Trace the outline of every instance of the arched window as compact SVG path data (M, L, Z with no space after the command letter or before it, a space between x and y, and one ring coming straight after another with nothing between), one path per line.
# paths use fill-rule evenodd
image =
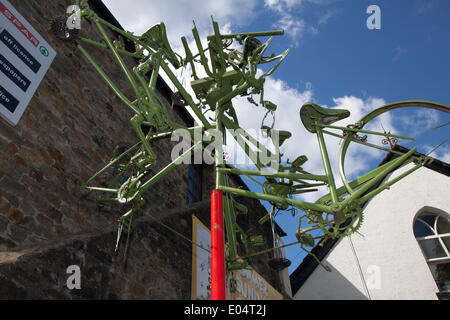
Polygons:
M413 226L414 234L423 252L434 278L439 289L442 292L450 291L450 221L442 215L428 212L422 212L416 219Z

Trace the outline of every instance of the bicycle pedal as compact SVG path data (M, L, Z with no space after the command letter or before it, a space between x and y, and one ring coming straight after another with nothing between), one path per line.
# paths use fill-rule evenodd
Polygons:
M269 262L268 263L271 268L277 271L281 271L290 266L291 265L291 261L289 259L285 258L276 258L269 260Z

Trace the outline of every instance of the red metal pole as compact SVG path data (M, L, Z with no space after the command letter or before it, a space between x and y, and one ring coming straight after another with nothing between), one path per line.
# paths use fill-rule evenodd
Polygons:
M226 300L225 292L226 290L225 279L225 271L224 228L223 205L223 191L216 189L211 192L211 300Z

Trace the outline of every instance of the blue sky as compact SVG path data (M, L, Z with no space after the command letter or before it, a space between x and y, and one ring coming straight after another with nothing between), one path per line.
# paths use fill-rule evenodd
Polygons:
M174 49L183 55L180 38L183 34L190 42L193 19L202 36L212 33L211 14L218 21L223 33L285 29L285 35L276 37L267 51L278 54L291 47L289 55L279 68L266 82L265 97L278 105L275 128L290 130L293 136L282 149L286 157L292 160L298 155L305 154L310 158L305 167L309 171L323 173L315 137L302 128L298 113L300 106L308 100L332 108L348 108L353 116L337 124L344 125L354 122L375 108L387 103L403 100L430 100L450 105L450 21L448 17L450 2L446 0L250 0L243 1L185 0L158 1L135 0L132 7L128 1L116 0L103 0L125 29L140 34L159 21L165 22L170 42ZM381 124L388 131L413 135L418 138L413 144L400 141L405 147L418 146L418 151L426 153L450 135L449 125L434 131L429 128L449 122L449 116L434 112L402 111L383 118L370 128L381 131ZM355 147L348 156L347 172L351 176L356 176L377 165L385 154ZM244 100L238 100L235 104L243 128L258 130L265 112L250 105ZM283 240L287 243L295 241L297 218L288 213L278 215L276 220L289 235ZM381 30L369 30L365 24L370 15L365 12L370 5L378 5L381 10ZM337 159L339 144L338 139L327 139L333 168L337 170ZM293 262L288 271L294 271L304 255L299 253L298 247L290 247L286 252ZM448 142L431 155L450 163L450 147ZM317 194L308 194L303 200L314 201L327 190L322 190ZM249 182L250 188L257 190L255 184ZM381 139L377 138L371 141L381 144Z
M324 104L331 104L331 97L340 97L343 93L358 96L381 96L387 101L394 101L415 98L436 100L444 102L449 101L450 61L448 54L450 47L450 23L446 16L450 8L449 1L413 1L409 0L381 1L350 1L328 1L329 5L320 5L306 4L302 10L294 11L312 26L317 27L317 35L306 31L298 46L293 48L293 54L276 75L294 85L301 85L301 81L310 81L314 86L317 100ZM365 23L369 15L364 12L369 4L378 4L381 10L381 30L368 30ZM326 23L317 25L314 20L320 19L322 13L329 18ZM299 70L296 76L292 74L291 69Z

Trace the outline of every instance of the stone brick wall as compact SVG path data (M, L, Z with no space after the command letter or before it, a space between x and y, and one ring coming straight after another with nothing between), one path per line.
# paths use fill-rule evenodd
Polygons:
M128 251L125 251L126 241L122 241L117 255L113 252L116 238L116 230L112 226L92 234L84 234L54 242L35 249L10 252L0 252L0 299L162 299L190 299L191 285L191 244L170 231L165 226L169 226L188 237L192 236L191 232L192 214L205 210L205 203L198 203L182 212L168 211L162 225L149 217L142 216L136 220L129 241ZM69 290L65 284L69 276L66 272L69 265L79 265L81 273L81 289Z
M50 30L50 20L64 12L69 1L39 0L9 0L15 7L49 43L57 52L57 56L19 123L15 128L0 119L0 299L26 298L75 299L189 299L191 287L191 244L153 220L153 216L191 240L192 213L209 226L209 195L214 179L213 167L203 166L201 201L190 206L186 205L188 170L186 165L180 166L145 194L146 206L135 220L134 231L131 236L126 260L124 256L126 239L122 239L119 255L114 254L118 218L126 210L115 204L102 205L94 201L94 195L80 190L80 185L108 162L115 146L133 146L138 140L129 122L132 112L126 108L72 44L58 40ZM130 98L132 91L112 56L84 45L91 55L123 91ZM237 199L249 207L249 214L244 220L245 229L252 229L252 234L264 234L268 246L272 243L270 227L257 225L257 220L267 212L257 200ZM281 289L278 274L267 267L271 253L254 258L254 266L276 289ZM155 173L170 162L170 152L174 143L163 139L152 145L158 157ZM81 266L82 278L82 290L71 290L66 289L67 267L72 264ZM160 83L162 99L166 102L172 119L178 123L186 125L186 114L176 107L171 109L170 96L164 83ZM90 24L83 24L83 35L97 41L101 40L99 33ZM137 63L131 58L125 58L126 64L131 67Z
M96 230L115 223L120 213L115 205L101 206L93 200L94 195L80 190L80 185L108 162L116 145L131 146L138 141L137 136L129 123L132 113L105 84L72 43L60 41L49 30L50 21L55 16L65 12L66 1L10 1L50 44L57 52L56 58L18 125L13 127L2 121L0 125L0 146L3 151L0 156L0 212L0 250L21 249L42 241L59 239L90 230ZM148 193L148 207L157 210L182 206L186 203L187 170L185 166L181 166ZM91 55L125 93L131 98L130 86L110 54L100 50L94 50L85 45ZM170 162L170 151L173 145L168 141L161 141L153 146L159 157L155 172ZM82 33L95 40L101 40L100 35L88 24L83 24ZM169 108L174 121L183 124L176 112ZM125 62L130 66L136 65L133 59L129 58ZM173 194L172 185L177 185L179 192ZM97 183L103 182L100 178Z

